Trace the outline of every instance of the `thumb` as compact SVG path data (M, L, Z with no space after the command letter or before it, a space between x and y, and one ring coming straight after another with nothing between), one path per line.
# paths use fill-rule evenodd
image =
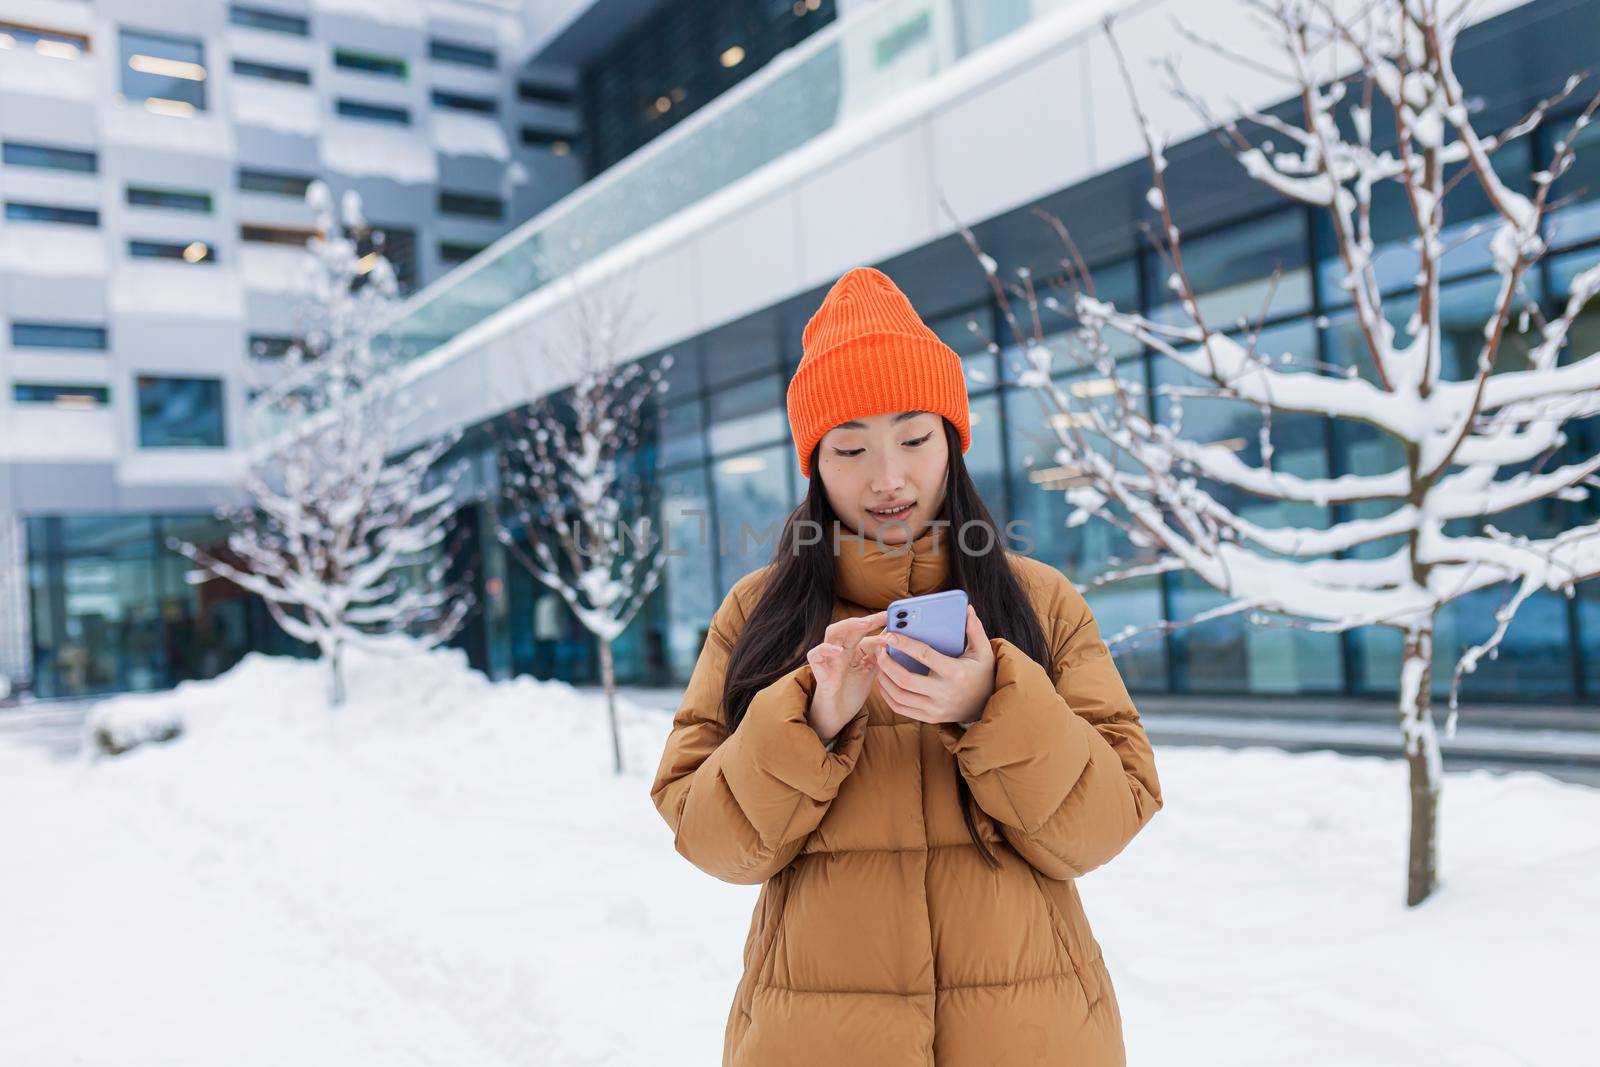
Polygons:
M989 650L989 639L974 609L969 605L967 610L966 629L966 648L963 654L963 658L975 659L980 657Z

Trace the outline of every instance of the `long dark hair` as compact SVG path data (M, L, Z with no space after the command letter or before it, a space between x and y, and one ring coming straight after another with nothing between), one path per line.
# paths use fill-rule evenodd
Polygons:
M722 705L724 722L730 734L737 727L755 694L804 662L806 652L822 640L833 614L837 586L831 534L816 538L814 530L836 531L837 517L828 502L819 474L812 474L806 498L788 516L780 534L765 589L737 637L726 669ZM941 533L949 562L949 586L965 590L987 634L1007 640L1050 670L1043 629L1007 557L1002 535L965 467L957 431L948 419L941 419L949 454L945 499L939 518L950 523ZM962 813L970 835L990 867L1000 864L988 842L978 835L966 780L959 777ZM956 536L974 524L986 524L992 536ZM964 550L976 540L987 546L981 554ZM816 450L810 468L818 471Z

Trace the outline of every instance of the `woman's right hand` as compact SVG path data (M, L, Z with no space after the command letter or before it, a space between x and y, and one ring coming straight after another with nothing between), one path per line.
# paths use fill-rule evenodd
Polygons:
M859 711L871 690L877 671L877 646L882 643L882 635L871 633L886 626L887 612L881 611L874 614L835 622L826 629L823 641L809 651L806 656L816 682L807 718L824 744L834 737Z

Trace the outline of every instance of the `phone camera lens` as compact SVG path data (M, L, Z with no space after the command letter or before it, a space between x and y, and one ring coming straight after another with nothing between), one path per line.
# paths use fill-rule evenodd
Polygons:
M896 627L903 628L907 625L905 621L901 620L896 622Z
M897 618L902 620L907 618L908 612L903 610L897 612Z

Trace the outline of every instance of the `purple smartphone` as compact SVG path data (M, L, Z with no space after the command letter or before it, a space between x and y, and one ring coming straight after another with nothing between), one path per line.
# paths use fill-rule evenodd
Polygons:
M965 649L966 621L968 597L964 590L957 589L896 600L888 606L885 633L900 633L923 642L939 652L952 657L961 655ZM926 675L930 670L920 662L891 647L889 654L901 665L916 673Z

